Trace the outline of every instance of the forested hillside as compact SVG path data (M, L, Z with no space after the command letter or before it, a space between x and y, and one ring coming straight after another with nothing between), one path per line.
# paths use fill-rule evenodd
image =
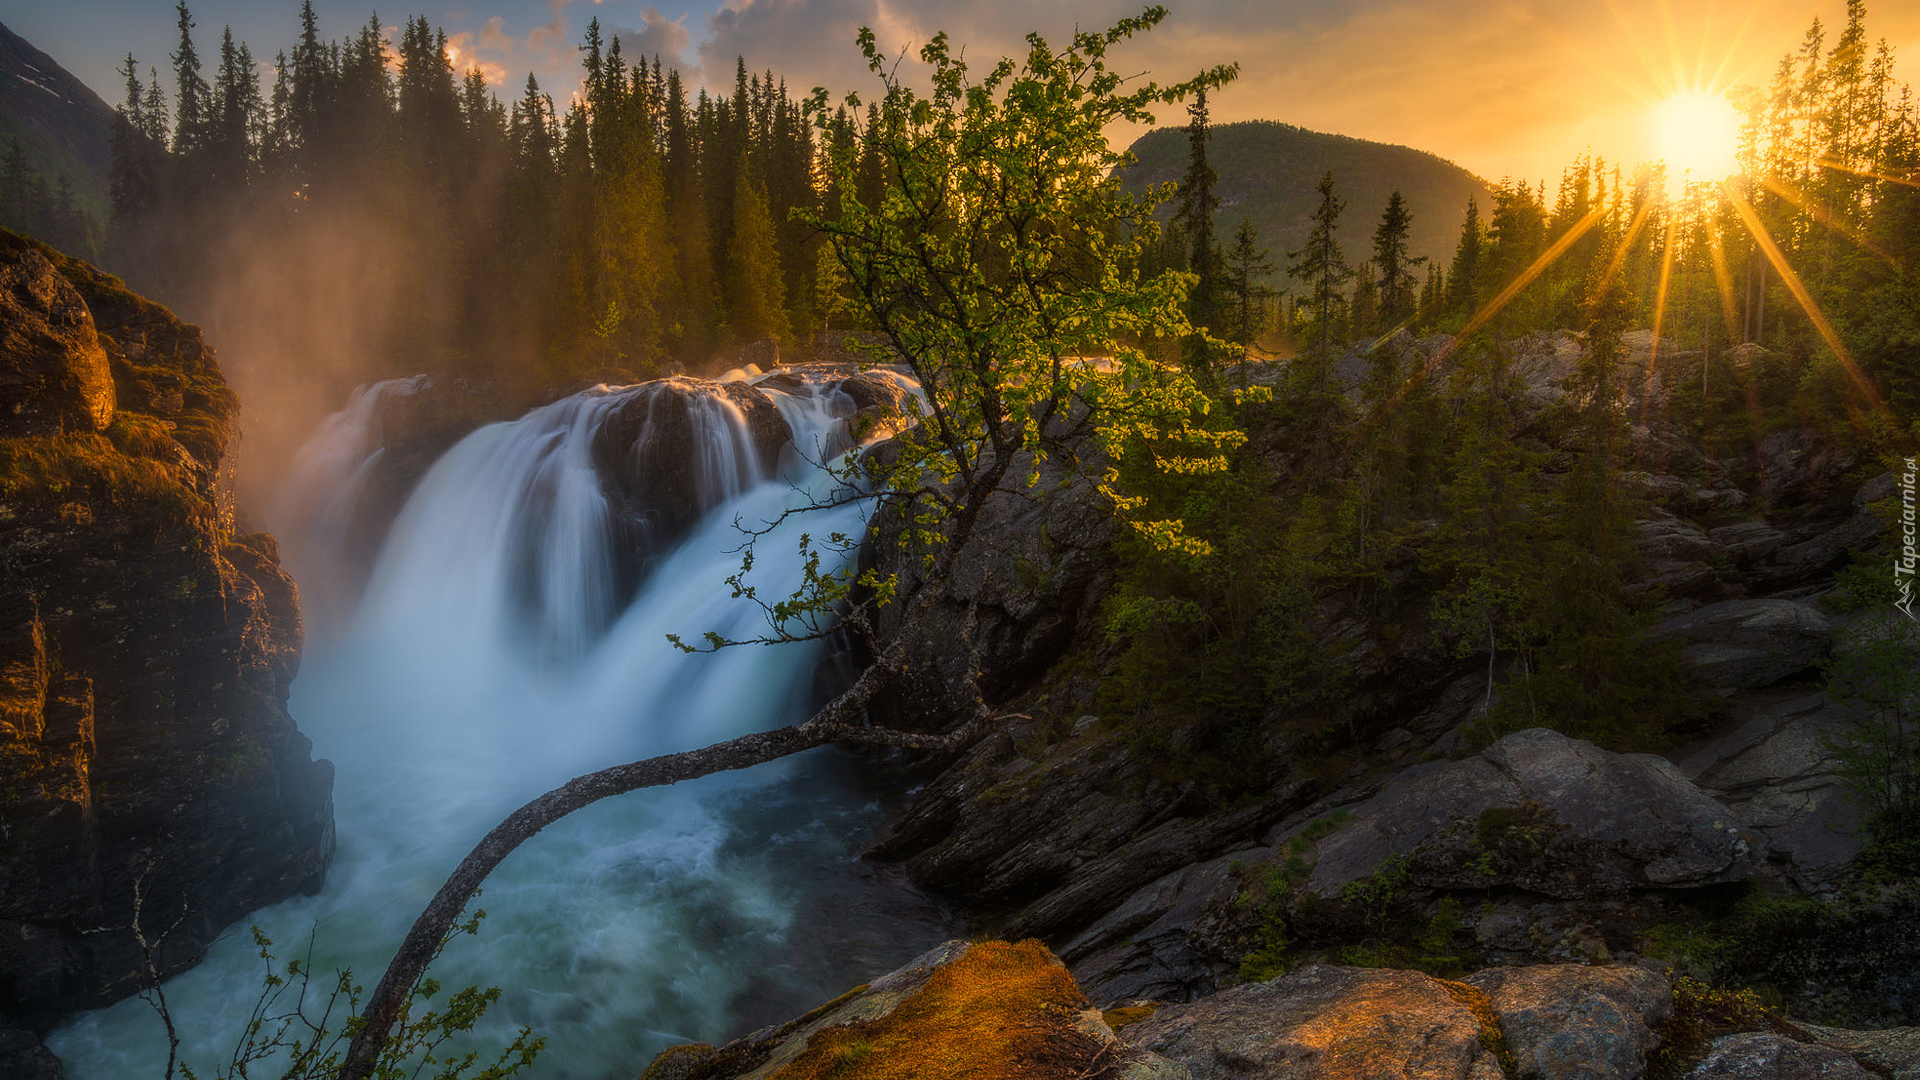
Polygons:
M1316 132L1274 121L1249 121L1213 126L1208 156L1219 177L1217 228L1228 236L1245 220L1275 253L1298 249L1307 238L1315 182L1331 171L1354 213L1339 232L1340 241L1356 252L1364 245L1373 220L1396 189L1403 194L1414 216L1408 243L1411 253L1445 260L1457 239L1460 211L1470 197L1487 203L1488 184L1465 170L1428 152L1334 134ZM1137 139L1129 149L1138 162L1119 173L1130 191L1181 178L1189 144L1180 128L1160 128Z
M33 233L57 247L85 257L98 258L104 238L108 203L109 136L114 112L99 96L48 56L0 24L0 156L0 225Z

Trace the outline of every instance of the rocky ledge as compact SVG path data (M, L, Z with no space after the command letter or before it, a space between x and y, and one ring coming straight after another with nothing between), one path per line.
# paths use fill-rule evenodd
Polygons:
M333 845L330 763L314 760L285 708L303 637L298 597L270 535L234 536L218 479L224 454L237 432L237 404L200 332L90 267L9 233L0 233L0 793L0 1075L57 1075L38 1037L66 1012L110 1003L193 963L227 925L259 906L320 886Z
M1731 1008L1689 983L1640 966L1563 964L1489 968L1459 982L1407 970L1314 964L1185 1003L1138 1000L1095 1010L1062 965L1039 942L950 942L801 1016L718 1047L691 1043L666 1050L644 1071L640 1080L874 1080L878 1078L1076 1080L1634 1080L1644 1077L1791 1080L1920 1076L1920 1028L1866 1032L1796 1026L1747 1001Z

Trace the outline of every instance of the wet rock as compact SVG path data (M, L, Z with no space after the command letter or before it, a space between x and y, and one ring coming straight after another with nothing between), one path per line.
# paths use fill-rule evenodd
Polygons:
M62 1080L64 1073L57 1059L34 1032L23 1028L10 1027L0 1024L0 1075L13 1080Z
M684 533L702 514L728 494L771 476L792 434L772 399L743 382L718 383L679 375L636 386L598 428L593 441L594 460L612 494L624 499L629 514L645 520L647 536L655 547Z
M1240 889L1239 873L1272 857L1272 848L1254 847L1177 869L1142 887L1060 948L1060 953L1094 1001L1142 1000L1187 1001L1214 991L1230 982L1240 957L1209 938L1207 925L1223 905L1230 904Z
M41 435L104 430L114 418L115 390L107 353L100 342L92 313L81 294L40 251L7 233L7 242L0 244L0 436Z
M1305 887L1316 897L1338 898L1347 886L1381 870L1392 859L1404 859L1412 881L1428 887L1466 889L1515 886L1550 897L1574 899L1619 895L1637 888L1682 888L1746 879L1756 866L1754 842L1725 807L1713 801L1663 759L1647 754L1615 754L1544 728L1510 734L1476 757L1457 762L1416 765L1400 773L1317 845L1317 861Z
M1763 687L1812 668L1827 652L1832 640L1832 629L1824 613L1811 605L1789 600L1747 599L1714 603L1660 623L1655 630L1655 638L1685 640L1683 656L1702 681L1725 692Z
M1313 964L1271 981L1236 987L1192 1003L1161 1008L1148 1018L1120 1029L1124 1042L1186 1066L1196 1080L1499 1080L1504 1076L1495 1049L1498 1037L1485 994L1475 988L1405 971L1348 968Z
M1664 978L1650 971L1627 966L1544 965L1485 969L1463 980L1487 994L1522 1080L1634 1080L1644 1074L1647 1056L1660 1042L1654 1030L1672 1015L1672 991Z
M1849 1055L1837 1049L1799 1042L1776 1034L1754 1032L1726 1036L1714 1041L1705 1059L1686 1075L1686 1080L1718 1080L1723 1077L1744 1080L1868 1080L1872 1075Z

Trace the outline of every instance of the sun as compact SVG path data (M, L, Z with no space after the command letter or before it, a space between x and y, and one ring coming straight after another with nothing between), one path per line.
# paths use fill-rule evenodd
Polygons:
M1738 112L1724 97L1710 91L1690 90L1676 93L1656 105L1649 118L1653 145L1668 167L1670 179L1676 183L1684 177L1693 180L1720 180L1739 171L1736 155L1738 135L1742 119Z

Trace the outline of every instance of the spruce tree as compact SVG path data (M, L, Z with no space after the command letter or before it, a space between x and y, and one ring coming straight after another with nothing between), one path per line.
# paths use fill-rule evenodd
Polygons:
M1188 319L1197 329L1224 330L1223 291L1225 272L1219 246L1214 236L1213 219L1220 202L1213 190L1218 178L1207 157L1210 131L1206 94L1203 88L1188 107L1189 164L1179 184L1174 224L1187 246L1186 265L1197 278L1189 294ZM1204 338L1197 334L1186 343L1187 363L1202 370L1211 364Z
M1266 304L1276 294L1263 280L1276 270L1266 250L1259 246L1257 234L1250 221L1243 220L1237 230L1233 245L1223 259L1227 274L1227 291L1233 304L1231 341L1240 346L1240 357L1243 364L1260 333L1267 324Z
M1306 294L1313 345L1314 383L1323 387L1331 357L1332 343L1343 295L1342 287L1356 272L1346 264L1336 233L1339 216L1346 205L1335 193L1335 176L1329 170L1316 185L1319 201L1309 218L1313 225L1306 243L1300 250L1288 252L1287 276L1302 281Z
M1400 191L1396 189L1392 193L1373 238L1374 246L1373 264L1377 271L1379 325L1384 330L1400 327L1411 321L1417 309L1415 290L1417 281L1412 268L1426 261L1425 256L1409 256L1408 243L1412 215Z

